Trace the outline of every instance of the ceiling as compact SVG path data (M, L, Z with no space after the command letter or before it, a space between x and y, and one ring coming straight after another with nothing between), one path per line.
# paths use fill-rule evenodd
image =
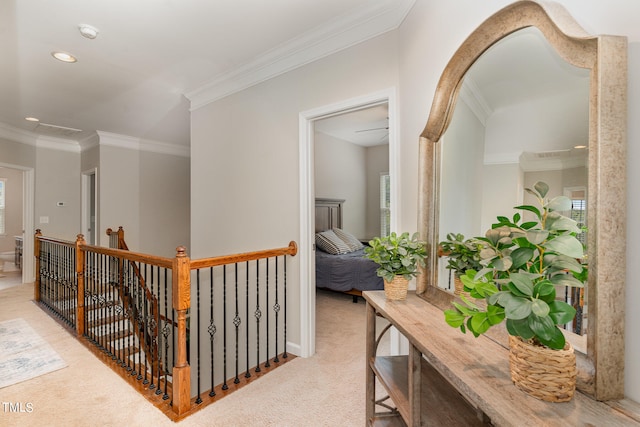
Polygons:
M242 0L134 0L82 0L1 0L0 5L0 47L3 53L0 60L0 133L57 138L81 143L99 131L167 144L189 147L190 108L200 106L300 65L398 27L416 0ZM69 52L78 58L77 62L70 64L57 61L50 54L54 51ZM84 38L79 31L80 23L96 27L98 34L95 39ZM26 121L25 116L38 118L40 123Z
M315 121L315 131L329 135L341 140L350 142L365 147L389 144L389 136L388 103L381 104L341 114L331 117Z
M98 132L135 138L188 149L190 141L190 108L196 108L306 63L398 27L416 0L242 0L201 0L82 0L0 0L0 7L0 100L0 136L9 135L19 139L25 136L72 142L80 146ZM551 53L549 46L525 31L516 37L521 44L500 43L489 51L497 51L490 61L478 60L464 84L473 88L473 96L485 116L527 98L556 93L569 87L568 80L551 77L549 69L569 77L577 72ZM317 130L360 144L376 144L388 137L386 106L380 106L315 123ZM70 52L79 59L73 64L59 62L52 57L52 51ZM88 24L98 29L98 36L92 40L83 37L78 30L79 24ZM507 74L515 70L526 77L517 83ZM37 117L41 123L27 122L24 117Z

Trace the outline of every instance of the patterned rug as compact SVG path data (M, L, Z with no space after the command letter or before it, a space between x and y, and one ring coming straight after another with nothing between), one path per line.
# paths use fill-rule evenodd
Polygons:
M66 362L60 357L46 341L35 332L24 319L19 318L0 322L0 388L5 387L37 377L44 374L58 370L67 366Z

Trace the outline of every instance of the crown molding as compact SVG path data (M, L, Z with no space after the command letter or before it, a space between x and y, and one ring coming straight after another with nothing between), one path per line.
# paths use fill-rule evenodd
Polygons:
M16 142L41 148L80 153L81 150L80 145L77 141L68 139L46 136L12 126L4 123L0 123L0 137Z
M493 110L486 101L472 77L467 75L464 80L459 95L462 100L471 110L481 123L485 127L487 120L493 112Z
M162 142L144 139L113 133L101 131L96 131L99 138L99 145L103 145L142 151L186 157L190 157L190 147L179 146Z
M339 17L328 23L263 54L254 60L230 72L219 75L200 87L184 94L191 101L191 112L227 96L337 52L345 49L399 27L415 3L415 0L386 0L360 11Z

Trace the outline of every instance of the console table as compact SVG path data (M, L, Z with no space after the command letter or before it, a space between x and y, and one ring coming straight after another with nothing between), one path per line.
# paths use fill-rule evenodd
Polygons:
M403 301L387 301L383 291L364 291L363 296L367 302L366 389L366 407L367 425L378 426L455 426L484 425L507 426L636 426L640 424L605 403L598 402L577 391L569 403L549 403L534 398L517 389L510 380L508 350L483 335L476 339L471 333L463 334L445 323L443 312L412 292ZM376 357L376 316L383 316L409 340L409 354L405 356ZM376 377L382 384L396 409L380 413L376 402Z

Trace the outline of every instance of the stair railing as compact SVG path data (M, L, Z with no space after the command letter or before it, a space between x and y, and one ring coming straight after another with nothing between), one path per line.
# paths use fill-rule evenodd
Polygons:
M34 288L34 299L85 338L113 363L114 369L132 381L143 385L143 394L173 420L178 420L264 373L272 362L276 366L287 359L286 344L286 278L287 256L296 256L297 246L293 241L287 247L191 261L184 247L178 247L174 258L160 257L118 249L87 245L82 235L78 235L76 243L44 237L38 229L35 235L36 278ZM197 370L194 396L191 392L191 367ZM118 245L124 241L124 231L118 231ZM195 280L193 288L196 293L192 307L192 275ZM246 369L242 376L239 371L245 363ZM250 317L254 317L253 326L249 326ZM228 378L234 382L231 388L227 382ZM242 348L245 333L246 351ZM236 374L228 376L227 368ZM214 364L215 354L221 355ZM258 342L250 344L250 337ZM211 359L210 370L206 362Z

